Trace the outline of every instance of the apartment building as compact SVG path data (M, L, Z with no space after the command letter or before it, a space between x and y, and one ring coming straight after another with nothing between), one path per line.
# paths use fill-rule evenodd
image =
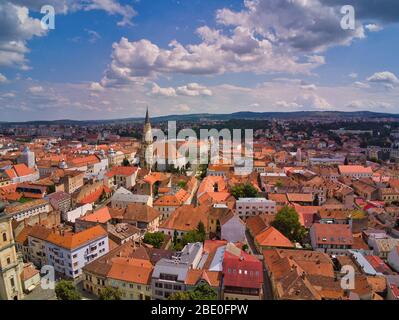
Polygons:
M271 200L267 200L266 198L239 198L236 203L236 212L240 218L244 220L244 221L248 218L252 216L256 216L262 214L268 214L272 215L276 214L276 202Z
M49 213L52 209L51 205L47 200L43 199L34 200L29 202L20 204L21 203L16 203L15 205L11 205L7 207L4 211L5 214L9 216L13 219L19 222L31 217L44 213Z
M40 236L34 233L29 234L28 239L32 254L32 262L36 262L40 261L41 265L44 263L53 266L56 272L64 275L69 278L76 278L80 276L82 272L82 268L87 264L96 259L104 255L109 252L108 233L102 226L96 226L78 233L65 233L52 231L47 233L43 232Z
M167 300L170 295L176 292L186 291L186 284L185 284L188 273L190 269L197 269L201 260L203 252L203 247L202 243L191 243L186 245L182 251L177 253L170 259L162 259L156 263L152 276L152 295L154 300Z

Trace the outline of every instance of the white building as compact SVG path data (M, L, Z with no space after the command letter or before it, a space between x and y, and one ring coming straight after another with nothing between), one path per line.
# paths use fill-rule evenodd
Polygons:
M54 232L47 234L41 239L40 238L36 239L37 236L29 235L28 240L32 245L36 242L41 242L44 246L42 252L45 258L45 263L54 267L56 272L63 274L69 278L76 278L80 276L82 272L82 268L87 264L106 254L109 250L108 233L104 228L99 225L74 234L62 234Z
M239 198L236 203L236 212L241 219L245 220L250 217L259 215L264 214L268 214L272 215L276 214L276 201L267 200L266 198Z
M75 220L83 216L89 211L93 210L93 208L92 204L86 204L82 206L68 212L62 214L63 220L64 221L75 223Z
M111 198L111 207L113 208L126 209L129 204L136 203L140 203L145 204L151 207L153 202L151 196L147 195L140 195L134 194L130 191L122 187L120 187L113 195Z
M11 205L6 208L4 212L15 220L17 221L21 221L30 217L38 215L44 213L49 213L52 209L50 203L46 200L41 199L37 200L34 200L23 204Z

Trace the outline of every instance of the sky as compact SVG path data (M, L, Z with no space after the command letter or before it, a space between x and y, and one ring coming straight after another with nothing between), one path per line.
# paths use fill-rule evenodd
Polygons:
M242 111L291 111L312 110L367 111L399 113L399 40L399 0L393 0L101 0L0 0L0 121L19 121L72 119L76 120L109 119L144 116L146 107L149 106L151 116L197 113L228 113ZM42 5L51 5L55 11L55 29L44 29L41 22L44 15L41 11ZM344 29L340 26L345 15L340 11L344 5L352 5L355 13L354 29Z

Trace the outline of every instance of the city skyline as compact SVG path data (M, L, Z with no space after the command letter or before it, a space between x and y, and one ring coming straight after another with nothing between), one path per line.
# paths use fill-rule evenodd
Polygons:
M318 111L369 111L397 114L398 110L396 102L399 95L398 62L394 57L399 45L397 41L399 3L392 1L352 1L330 0L294 1L195 1L163 1L155 7L148 1L91 0L87 1L72 0L54 1L7 0L0 4L0 27L3 31L0 35L0 110L3 121L119 119L142 116L148 104L153 117L175 114L196 114L201 113L224 114L241 111L265 112ZM356 13L355 30L342 30L340 23L343 16L340 10L344 4L353 5ZM55 30L42 30L40 23L42 16L40 8L44 4L55 6Z

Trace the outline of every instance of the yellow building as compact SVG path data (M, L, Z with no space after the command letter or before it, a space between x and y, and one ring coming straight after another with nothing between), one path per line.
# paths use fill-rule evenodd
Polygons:
M0 299L7 300L19 300L23 298L23 291L20 277L23 270L23 265L22 258L16 252L10 217L4 216L0 216Z

